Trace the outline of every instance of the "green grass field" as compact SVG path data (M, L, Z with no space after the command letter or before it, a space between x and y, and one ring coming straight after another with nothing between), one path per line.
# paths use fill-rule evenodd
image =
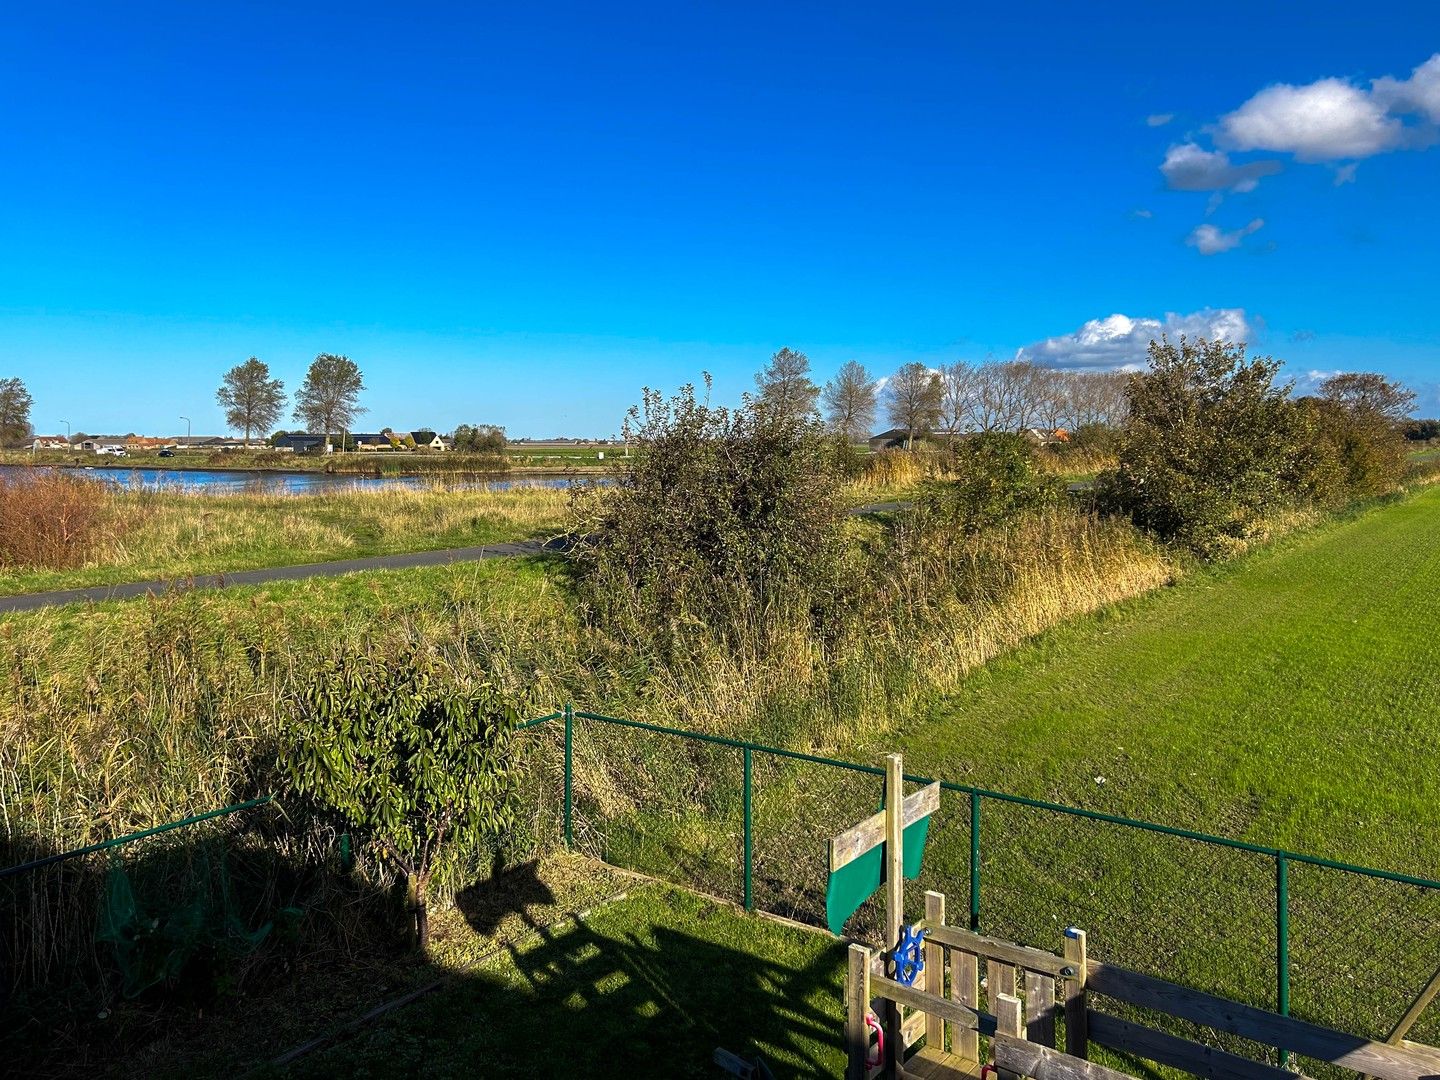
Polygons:
M1440 592L1440 488L1433 487L1343 521L1304 531L1224 567L1195 573L1176 586L1060 626L975 673L959 693L904 730L899 741L916 769L999 789L1416 874L1436 873L1432 827L1440 800L1440 775L1427 766L1440 740L1436 599Z

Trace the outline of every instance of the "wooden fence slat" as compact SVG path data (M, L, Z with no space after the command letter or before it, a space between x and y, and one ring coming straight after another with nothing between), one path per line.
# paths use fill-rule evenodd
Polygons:
M984 959L1011 964L1023 969L1036 971L1055 976L1062 976L1069 962L1063 957L1037 949L979 935L954 925L932 928L931 935L934 940L948 947L973 953Z
M1387 1080L1412 1080L1440 1075L1440 1049L1407 1042L1391 1045L1335 1031L1106 964L1092 961L1087 966L1087 989L1127 1003L1155 1010L1269 1046L1283 1047L1299 1055L1340 1065Z
M1302 1080L1299 1074L1286 1069L1249 1059L1116 1017L1092 1011L1089 1017L1089 1033L1093 1041L1110 1049L1138 1056L1161 1065L1169 1066L1208 1080Z
M995 993L992 982L991 998L992 1007L996 1017L996 1035L1023 1039L1024 1011L1021 1001L1012 993ZM1001 1068L998 1071L999 1080L1019 1080L1021 1073Z
M882 810L828 841L830 871L835 871L886 841L886 811ZM940 784L935 782L905 798L903 802L903 828L907 828L921 819L938 811L940 803Z
M993 960L987 960L986 971L987 999L991 1006L991 1011L996 1011L996 999L1002 995L1018 997L1017 969L1013 965Z
M950 1001L933 998L921 991L904 985L885 977L871 976L871 993L892 1002L919 1009L936 1011L948 1022L955 1024L957 1028L976 1030L988 1036L996 1030L995 1018Z
M1054 1048L1056 1036L1055 1003L1055 980L1049 976L1029 971L1024 975L1027 1024L1027 1039Z
M945 950L943 946L932 941L928 932L924 952L924 974L926 991L936 997L945 997ZM946 899L943 893L928 890L925 894L925 918L931 929L944 924L946 913ZM926 1011L926 1045L933 1049L945 1050L947 1043L945 1022L936 1013Z
M1037 1044L997 1034L993 1042L995 1062L1002 1075L1031 1077L1035 1080L1135 1080L1131 1076L1057 1051Z
M980 1002L979 993L979 959L972 953L956 950L947 950L951 958L951 996L953 1000L972 1010L978 1011ZM979 1062L979 1043L978 1034L974 1029L952 1028L952 1047L955 1054L966 1061Z

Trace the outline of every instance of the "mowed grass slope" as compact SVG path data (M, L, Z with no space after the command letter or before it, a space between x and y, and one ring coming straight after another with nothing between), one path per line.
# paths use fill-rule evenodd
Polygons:
M1178 585L1065 624L975 672L960 691L899 735L911 769L989 787L1417 874L1440 874L1434 843L1440 776L1434 766L1440 737L1440 488L1432 488L1336 523L1305 531L1228 566L1195 574Z

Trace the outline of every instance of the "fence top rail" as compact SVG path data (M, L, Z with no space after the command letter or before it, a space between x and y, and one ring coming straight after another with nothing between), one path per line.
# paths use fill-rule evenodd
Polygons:
M1388 871L1200 832L1083 808L1075 807L925 776L906 773L903 778L908 782L927 785L938 782L943 790L1146 831L1247 852L1271 858L1365 876L1426 889L1440 889L1440 881L1394 871ZM633 728L676 737L876 776L883 777L883 768L770 746L749 741L588 712L573 711L574 718ZM564 714L556 713L535 722L556 718Z
M35 870L46 866L119 846L167 832L197 824L204 821L226 816L272 802L274 795L267 795L252 800L202 813L147 829L102 841L80 848L47 856L9 867L0 869L0 879Z

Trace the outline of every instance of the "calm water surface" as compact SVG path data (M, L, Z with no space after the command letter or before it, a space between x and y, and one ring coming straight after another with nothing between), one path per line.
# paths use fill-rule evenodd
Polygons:
M201 494L216 494L255 491L271 494L302 494L332 491L376 491L392 489L422 489L438 485L464 487L485 487L496 490L524 487L567 488L577 480L568 476L525 477L521 478L452 476L445 474L376 477L308 472L283 472L263 470L184 470L116 465L57 470L134 490L159 490ZM0 466L0 475L25 470L27 466ZM40 466L40 470L54 470L52 466Z

